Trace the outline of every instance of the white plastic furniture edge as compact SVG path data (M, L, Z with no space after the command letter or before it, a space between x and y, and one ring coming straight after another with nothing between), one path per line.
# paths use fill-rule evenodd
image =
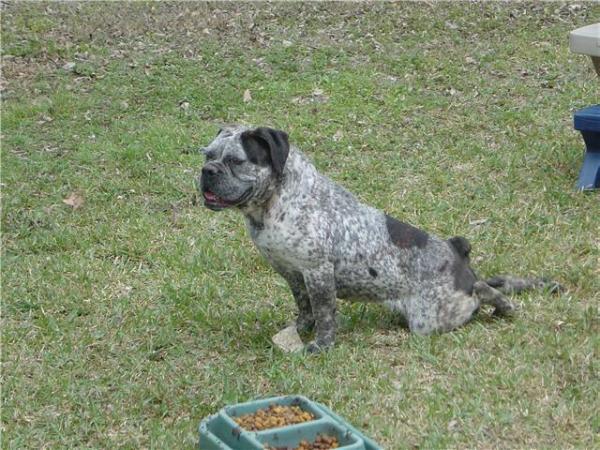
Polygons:
M575 30L570 33L570 48L571 52L588 55L591 56L600 57L600 23L589 25Z

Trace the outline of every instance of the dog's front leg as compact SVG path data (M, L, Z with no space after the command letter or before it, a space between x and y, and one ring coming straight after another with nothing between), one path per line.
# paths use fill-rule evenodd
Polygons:
M315 323L310 302L310 298L305 284L303 275L299 272L290 272L280 271L288 283L298 308L298 315L296 321L296 329L299 334L305 334L311 332L314 328Z
M306 346L306 350L311 353L316 353L326 349L334 345L336 329L336 298L335 283L333 265L327 264L314 269L307 270L303 274L305 284L309 297L316 328L316 338Z

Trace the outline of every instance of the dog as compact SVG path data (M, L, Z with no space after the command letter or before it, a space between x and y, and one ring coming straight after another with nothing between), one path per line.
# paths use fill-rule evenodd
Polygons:
M485 281L478 278L470 265L471 246L464 237L455 237L445 240L397 220L381 211L362 203L350 192L318 172L314 165L295 147L289 144L288 135L282 131L265 127L228 126L221 129L211 143L201 150L207 159L195 181L207 208L217 211L233 207L243 213L251 238L261 254L288 283L298 308L296 324L299 333L304 334L314 330L316 338L304 346L307 352L319 352L334 345L336 330L336 298L381 303L400 314L411 331L421 335L450 331L469 322L482 305L492 305L495 314L505 316L513 313L516 307L502 294L519 292L526 289L552 286L552 282L542 279L528 279L505 276L496 277Z

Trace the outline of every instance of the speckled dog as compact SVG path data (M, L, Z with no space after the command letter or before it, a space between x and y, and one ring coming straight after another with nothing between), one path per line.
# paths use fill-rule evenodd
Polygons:
M228 127L221 130L212 143L202 150L207 159L197 183L207 207L213 210L235 207L244 214L251 237L260 252L288 282L299 310L296 324L300 333L316 328L316 338L306 346L307 351L315 352L334 345L336 329L336 298L383 303L404 317L411 331L422 335L451 330L468 322L483 303L493 305L496 314L505 315L513 312L514 307L501 292L515 292L534 287L543 287L548 283L542 280L499 277L485 281L479 280L469 265L470 244L461 236L444 240L401 222L372 207L362 204L349 192L318 172L300 151L289 145L287 133L269 128Z

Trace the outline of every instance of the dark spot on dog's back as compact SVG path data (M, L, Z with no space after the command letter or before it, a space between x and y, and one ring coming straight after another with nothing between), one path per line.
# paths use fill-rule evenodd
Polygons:
M395 245L401 248L409 248L411 247L424 248L428 241L428 234L421 230L408 224L399 221L387 215L386 216L386 226L391 239Z
M284 220L285 216L285 212L281 214L278 219L280 222Z
M370 275L374 278L376 278L378 275L377 271L371 267L369 267L368 270Z

